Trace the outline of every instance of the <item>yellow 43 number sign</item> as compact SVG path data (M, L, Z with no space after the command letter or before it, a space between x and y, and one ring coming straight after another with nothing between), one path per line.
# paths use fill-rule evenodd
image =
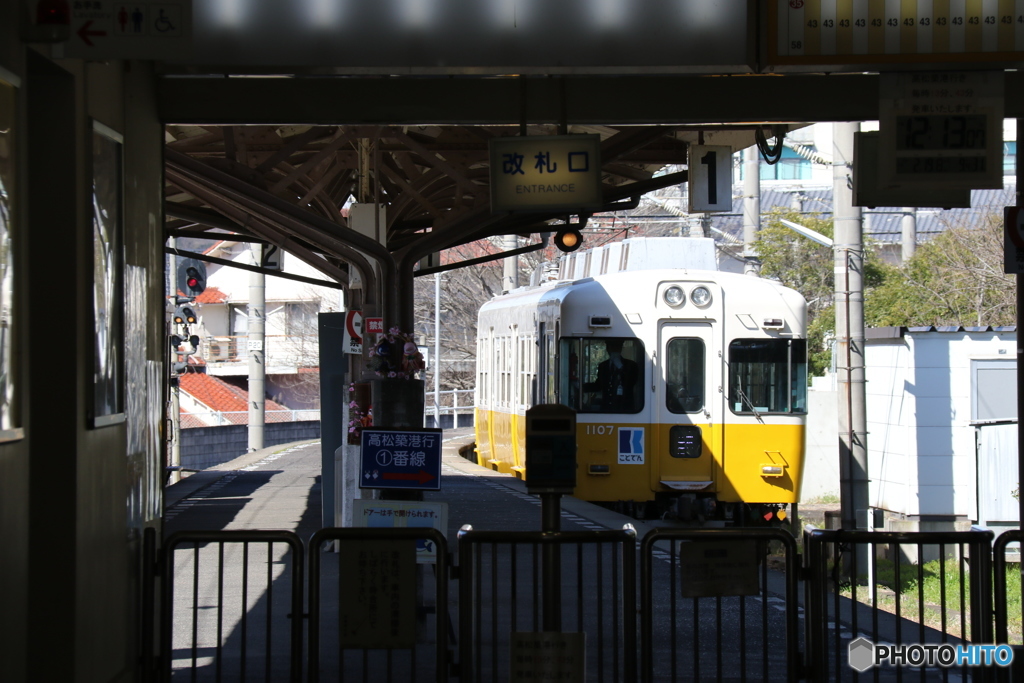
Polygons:
M1011 62L1020 60L1024 49L1024 0L772 0L768 27L769 65L859 64L892 64L897 67L907 64L957 61L990 62Z

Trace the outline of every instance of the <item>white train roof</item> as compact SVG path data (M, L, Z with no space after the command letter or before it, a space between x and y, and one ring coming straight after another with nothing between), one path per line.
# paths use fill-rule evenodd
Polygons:
M538 285L551 280L577 280L604 274L618 272L679 268L714 271L719 270L715 242L710 238L672 237L648 237L644 238L633 238L607 244L589 250L566 254L557 261L543 264L536 269L531 278L531 285Z

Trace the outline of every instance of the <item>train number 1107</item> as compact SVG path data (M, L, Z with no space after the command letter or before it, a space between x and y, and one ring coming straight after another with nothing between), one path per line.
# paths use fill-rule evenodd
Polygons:
M598 425L588 424L586 427L586 435L608 435L612 434L614 429L612 425Z

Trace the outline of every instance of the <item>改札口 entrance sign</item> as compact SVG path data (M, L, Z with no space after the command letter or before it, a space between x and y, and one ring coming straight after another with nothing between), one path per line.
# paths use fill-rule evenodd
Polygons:
M600 137L596 135L573 135L569 136L540 136L496 138L489 141L491 196L492 212L592 211L602 207L600 156Z

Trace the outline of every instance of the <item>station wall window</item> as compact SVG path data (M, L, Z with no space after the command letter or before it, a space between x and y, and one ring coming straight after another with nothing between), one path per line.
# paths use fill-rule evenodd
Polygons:
M18 407L16 377L17 370L13 360L15 329L14 311L15 293L16 212L15 207L16 160L15 147L22 132L16 124L16 87L3 79L4 73L0 69L0 440L21 438L20 418L16 413Z

